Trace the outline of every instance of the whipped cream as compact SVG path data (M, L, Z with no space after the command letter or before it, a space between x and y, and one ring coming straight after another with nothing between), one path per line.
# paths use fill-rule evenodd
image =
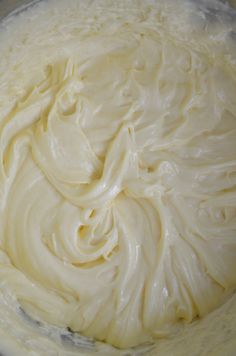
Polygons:
M183 12L182 2L116 1L51 1L40 5L5 23L0 33L0 222L0 276L2 293L9 296L32 318L58 327L67 328L120 348L126 348L168 337L196 319L201 318L224 303L236 286L236 82L235 47L226 23L215 24L207 36L203 37L205 23L190 24L193 5L187 2Z

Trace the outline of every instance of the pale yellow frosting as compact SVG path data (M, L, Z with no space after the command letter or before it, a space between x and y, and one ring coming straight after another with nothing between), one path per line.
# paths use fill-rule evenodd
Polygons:
M129 347L168 336L197 317L201 318L223 303L236 286L236 74L234 44L223 24L220 32L216 24L206 39L200 34L202 30L199 22L191 27L199 33L191 32L190 3L183 13L178 2L132 1L128 2L104 1L84 2L50 1L23 15L27 20L16 19L6 23L0 34L0 192L1 196L0 277L2 294L8 294L32 318L57 326L70 329L121 348ZM170 22L175 12L179 22Z

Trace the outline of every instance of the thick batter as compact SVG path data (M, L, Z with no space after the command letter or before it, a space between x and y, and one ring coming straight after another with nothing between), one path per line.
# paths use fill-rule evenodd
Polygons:
M1 293L8 296L34 319L75 331L121 348L129 347L168 336L197 317L201 318L223 303L236 287L236 68L235 44L223 24L220 32L217 24L206 38L190 31L191 26L186 14L191 14L192 5L188 3L183 10L179 2L123 1L55 1L51 0L6 23L1 29L0 42L0 223L0 269ZM200 21L192 27L201 30Z

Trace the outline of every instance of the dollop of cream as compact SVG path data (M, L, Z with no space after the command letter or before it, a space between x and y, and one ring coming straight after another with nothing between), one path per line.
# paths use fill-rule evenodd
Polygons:
M36 320L41 320L53 325L70 329L121 348L129 347L168 336L197 317L202 317L223 303L236 286L236 74L235 57L218 52L200 37L187 37L188 25L184 15L180 18L185 27L185 38L176 33L164 15L178 6L172 3L138 2L95 1L87 2L50 1L31 12L26 25L7 24L2 34L0 69L0 250L0 270L1 288L11 294L25 312ZM36 15L41 19L34 27Z

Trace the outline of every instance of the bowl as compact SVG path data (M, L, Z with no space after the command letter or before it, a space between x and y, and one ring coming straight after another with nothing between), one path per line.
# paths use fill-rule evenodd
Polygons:
M0 353L4 355L25 355L22 346L27 345L30 355L80 355L139 356L143 355L156 356L183 356L204 356L215 355L222 356L224 355L231 356L235 355L236 349L236 296L232 295L224 305L209 314L201 320L197 320L176 334L166 339L160 339L154 344L147 344L125 350L120 350L100 342L96 342L89 338L84 337L69 330L65 330L32 320L22 309L18 308L16 317L16 309L9 308L7 312L7 335L4 327L0 322ZM236 19L236 16L233 8L221 1L210 1L195 0L196 10L196 17L200 16L207 8L209 24L214 24L214 19L224 19L221 21L231 21ZM0 0L0 21L5 21L12 16L22 13L29 7L40 1L20 0ZM2 311L8 307L8 301L1 300L0 305L0 320ZM12 318L16 318L14 324L11 323ZM231 5L234 6L234 1L232 0Z

